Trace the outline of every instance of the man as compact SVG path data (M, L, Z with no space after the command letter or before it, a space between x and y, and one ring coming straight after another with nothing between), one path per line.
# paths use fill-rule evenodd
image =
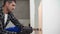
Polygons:
M32 27L27 27L22 25L22 24L19 23L19 21L14 16L12 12L15 9L15 6L16 6L16 0L4 0L3 6L1 7L1 10L0 10L0 23L2 23L2 24L0 24L0 25L2 25L2 27L0 27L0 33L2 34L8 30L4 30L8 23L9 23L10 20L15 26L18 27L18 28L21 31L17 32L17 34L21 34L22 33L23 34L31 33L32 32ZM3 33L2 32L3 32Z

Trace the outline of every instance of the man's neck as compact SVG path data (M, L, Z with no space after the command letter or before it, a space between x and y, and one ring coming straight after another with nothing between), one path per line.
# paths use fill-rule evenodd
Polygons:
M4 14L8 14L8 12L6 6L3 7L3 12Z

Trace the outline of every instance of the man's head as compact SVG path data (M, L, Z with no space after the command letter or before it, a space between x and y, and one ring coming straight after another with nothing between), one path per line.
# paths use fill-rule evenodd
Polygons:
M13 11L15 8L16 4L16 0L4 0L3 7L7 7L5 8L9 11Z

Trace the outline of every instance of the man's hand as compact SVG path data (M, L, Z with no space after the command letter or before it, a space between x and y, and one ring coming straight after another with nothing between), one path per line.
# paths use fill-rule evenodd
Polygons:
M32 27L29 27L25 26L23 27L21 32L30 33L34 32L33 31Z

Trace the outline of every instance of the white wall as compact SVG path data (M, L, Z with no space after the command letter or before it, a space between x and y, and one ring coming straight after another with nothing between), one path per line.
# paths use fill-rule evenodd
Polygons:
M39 24L38 21L38 10L40 2L40 0L34 0L35 2L35 26L37 29L39 25L37 24Z
M43 34L60 34L60 2L59 4L60 0L42 0L42 2L43 8L42 6L43 10L42 8L43 12L42 10L43 16Z

